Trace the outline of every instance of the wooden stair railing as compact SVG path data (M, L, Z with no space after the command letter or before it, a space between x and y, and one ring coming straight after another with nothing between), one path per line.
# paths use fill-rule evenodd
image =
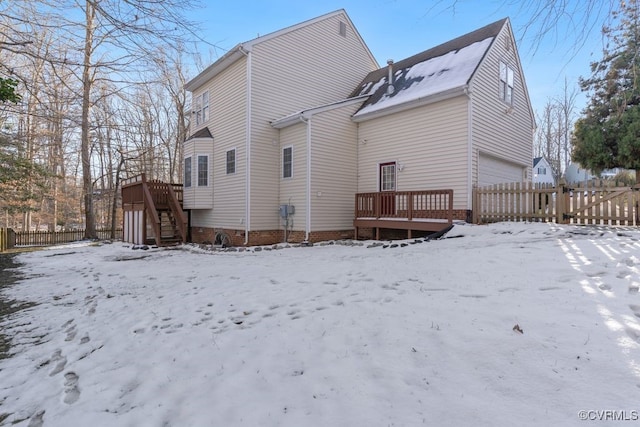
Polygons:
M171 211L173 215L179 236L182 242L185 243L187 240L187 219L178 200L177 196L171 185L167 185L169 197L168 203Z
M143 179L143 189L144 203L147 208L147 215L152 227L154 231L156 245L160 247L162 242L161 227L161 219L156 209L154 201L150 191L149 190L146 180Z

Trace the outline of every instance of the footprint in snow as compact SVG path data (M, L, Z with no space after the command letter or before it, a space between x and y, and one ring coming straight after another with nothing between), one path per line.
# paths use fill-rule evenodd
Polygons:
M42 411L39 411L34 415L30 418L29 423L26 427L41 427L45 424L43 419L45 412L45 410L40 410Z
M629 307L631 309L635 316L640 318L640 305L630 304Z
M592 278L597 277L601 277L607 274L605 271L596 271L594 272L590 272L586 273L586 276Z
M71 341L75 338L77 333L75 325L72 325L65 331L66 333L65 341Z
M61 355L60 351L59 350L55 352L51 359L51 361L56 362L56 364L49 374L49 376L53 376L63 371L67 363L67 361L66 357Z
M640 331L630 327L626 327L625 330L628 336L636 342L640 344Z
M631 276L631 272L630 272L626 270L621 270L616 274L616 278L621 279L625 279Z
M64 396L63 401L67 404L73 404L79 399L80 395L80 390L78 384L79 380L79 376L74 372L69 372L65 373L64 392Z

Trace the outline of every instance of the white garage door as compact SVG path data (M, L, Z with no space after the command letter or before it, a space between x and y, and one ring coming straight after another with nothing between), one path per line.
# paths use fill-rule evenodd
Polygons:
M494 157L480 154L479 159L478 172L479 170L478 183L479 187L487 186L495 184L514 182L522 182L524 178L523 174L524 170L522 166Z

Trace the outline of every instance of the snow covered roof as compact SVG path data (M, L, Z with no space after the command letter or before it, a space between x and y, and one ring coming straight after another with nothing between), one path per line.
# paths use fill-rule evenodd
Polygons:
M393 64L393 92L388 94L388 66L371 72L362 82L351 95L351 97L367 94L372 95L354 116L355 121L363 120L374 113L379 113L392 107L450 93L456 93L466 87L484 56L509 18L505 18L472 32L440 45Z

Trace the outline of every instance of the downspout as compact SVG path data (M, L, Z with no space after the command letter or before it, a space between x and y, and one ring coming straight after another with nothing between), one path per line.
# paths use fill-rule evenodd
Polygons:
M472 173L473 165L472 161L473 157L473 128L472 124L473 114L473 106L471 94L467 85L464 90L464 94L468 97L468 121L467 125L468 127L467 131L468 135L467 160L468 164L467 173L467 206L469 211L473 209L472 200L472 195L473 175Z
M307 161L306 192L306 208L305 241L307 242L309 241L311 225L311 157L311 115L307 118L301 117L301 119L307 123L306 144L307 142Z
M246 50L241 45L239 51L245 55L247 59L246 66L246 141L246 152L245 157L246 161L245 170L245 233L244 246L248 245L249 241L251 206L251 139L252 135L251 130L252 107L251 103L252 99L251 94L252 83L251 76L251 57L251 52Z

